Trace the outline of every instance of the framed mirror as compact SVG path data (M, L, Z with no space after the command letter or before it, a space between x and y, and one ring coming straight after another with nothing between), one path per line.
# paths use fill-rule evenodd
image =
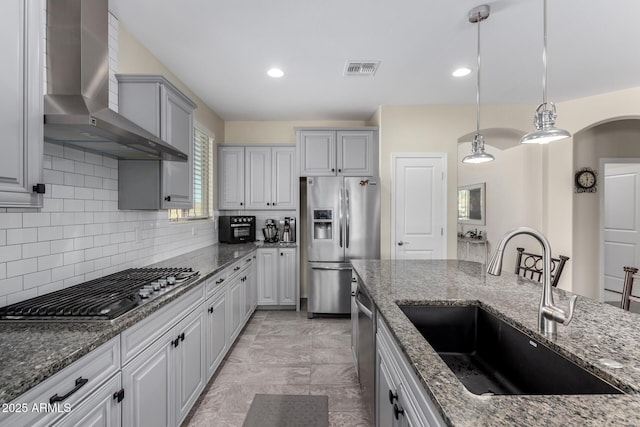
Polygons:
M485 183L476 184L458 187L458 222L464 224L485 225Z

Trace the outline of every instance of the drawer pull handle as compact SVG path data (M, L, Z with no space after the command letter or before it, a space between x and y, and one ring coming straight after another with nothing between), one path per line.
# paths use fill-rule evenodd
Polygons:
M240 270L240 267L238 266L234 268L233 271L237 271Z
M394 412L395 419L397 420L399 419L399 415L404 415L404 409L399 408L397 404L394 404L393 410Z
M225 279L223 278L220 279L215 282L215 284L219 284L223 282Z
M88 379L87 379L80 377L79 378L75 380L75 387L63 396L58 396L58 394L56 394L50 398L50 403L52 404L57 402L61 402L65 400L70 397L70 396L76 392L88 382Z

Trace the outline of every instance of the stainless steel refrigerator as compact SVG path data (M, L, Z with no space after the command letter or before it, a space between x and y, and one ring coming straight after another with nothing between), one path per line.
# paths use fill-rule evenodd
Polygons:
M380 186L379 179L370 177L308 177L306 184L306 207L308 283L308 317L312 318L316 314L350 314L351 282L351 268L349 263L350 259L378 259L380 255Z

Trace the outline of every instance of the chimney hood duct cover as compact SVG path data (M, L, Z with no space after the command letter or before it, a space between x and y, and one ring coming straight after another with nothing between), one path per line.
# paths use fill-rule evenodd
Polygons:
M108 0L47 0L47 93L44 98L44 136L47 141L60 144L67 144L122 159L187 161L187 155L109 108Z

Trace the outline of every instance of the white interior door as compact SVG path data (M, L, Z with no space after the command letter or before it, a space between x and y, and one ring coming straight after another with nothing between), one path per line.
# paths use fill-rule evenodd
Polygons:
M446 232L445 228L446 190L446 154L436 153L392 153L392 174L393 180L391 192L392 201L391 248L392 259L444 259L446 254Z
M639 221L640 217L640 164L605 164L604 193L603 246L604 256L603 269L604 297L605 301L620 302L624 276L623 266L640 266L640 251L638 250L640 243ZM634 294L640 293L639 289Z

